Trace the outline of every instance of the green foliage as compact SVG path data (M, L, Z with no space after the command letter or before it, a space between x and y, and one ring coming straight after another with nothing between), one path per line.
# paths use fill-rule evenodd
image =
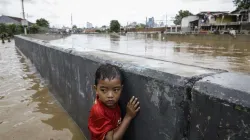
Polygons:
M0 24L0 34L6 32L7 30L7 28L5 24L1 23Z
M24 33L24 29L22 25L17 25L16 28L16 32L13 34L20 34Z
M74 24L72 28L74 29L77 29L77 26L75 25Z
M96 31L97 33L101 33L101 30L97 29Z
M146 25L141 23L137 25L136 24L136 29L141 29L146 27Z
M182 18L192 15L194 15L192 13L187 10L182 11L184 10L180 10L176 16L175 17L174 24L177 25L181 25Z
M29 29L30 33L34 34L39 32L39 26L37 24L33 24L32 27L31 25Z
M42 18L41 19L37 19L36 22L37 25L41 27L47 27L48 28L49 27L49 23L46 19Z
M237 8L238 10L245 9L249 9L250 7L250 0L233 0L233 2Z
M118 20L111 20L110 25L110 31L112 32L116 32L116 33L120 31L120 22L119 24Z
M15 34L16 32L16 28L18 27L14 24L11 24L7 25L7 33L11 35L11 36Z

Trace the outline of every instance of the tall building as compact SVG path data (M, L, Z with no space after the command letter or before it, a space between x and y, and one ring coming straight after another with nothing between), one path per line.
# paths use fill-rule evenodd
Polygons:
M152 28L152 26L153 28L155 24L154 20L154 17L150 18L148 18L147 26Z
M93 27L92 23L88 22L87 23L86 27L89 28L93 28Z

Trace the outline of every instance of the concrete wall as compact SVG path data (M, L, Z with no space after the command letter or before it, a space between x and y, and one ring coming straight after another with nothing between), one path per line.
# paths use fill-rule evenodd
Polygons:
M191 71L183 75L184 71L188 71L187 66L178 65L173 70L172 64L164 71L146 67L131 61L123 61L124 55L120 57L93 51L77 52L56 47L42 41L19 36L15 36L15 41L17 48L30 59L42 76L44 78L49 81L53 93L62 105L81 128L89 139L89 134L87 128L87 121L90 109L94 100L95 95L91 87L94 82L94 73L98 66L103 63L109 63L121 66L125 76L125 81L124 90L120 102L123 114L127 102L132 95L138 96L141 104L141 111L132 123L127 131L124 140L181 140L188 139L192 140L215 139L223 140L225 139L236 140L250 138L248 130L250 123L248 110L250 106L248 102L250 91L247 84L250 80L249 76L236 74L225 73L219 74L221 71L209 70L197 68L192 68ZM201 71L207 71L200 75ZM237 84L234 84L235 80Z

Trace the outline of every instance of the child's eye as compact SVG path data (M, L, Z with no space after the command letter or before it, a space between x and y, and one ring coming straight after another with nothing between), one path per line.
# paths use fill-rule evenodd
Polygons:
M119 92L121 90L119 89L114 89L114 92Z
M108 91L105 89L100 89L101 91L105 93L106 92Z

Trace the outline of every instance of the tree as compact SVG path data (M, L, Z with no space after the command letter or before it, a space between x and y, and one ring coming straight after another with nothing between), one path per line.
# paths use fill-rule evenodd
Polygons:
M136 29L145 28L146 26L147 25L141 23L137 25L136 24Z
M187 10L182 11L184 10L180 10L176 16L175 17L174 24L176 25L180 25L182 20L182 18L192 15L194 15L192 13Z
M17 26L14 24L5 25L7 26L7 33L12 36L17 33L17 29L16 31Z
M119 32L120 28L120 22L119 24L118 20L111 20L110 25L110 31L113 32L117 32L115 33Z
M15 34L19 34L24 33L24 27L22 25L18 25L16 26L16 30Z
M41 19L37 19L36 22L37 25L43 27L47 27L48 28L49 27L49 23L46 19L42 18Z
M30 33L38 33L39 31L39 26L37 24L33 24L30 28Z
M236 7L237 5L237 10L245 9L249 9L250 7L250 0L233 0L233 2L235 5Z
M77 29L77 26L75 25L74 24L72 28L74 29Z
M0 24L0 34L3 33L5 33L7 30L7 28L5 24L1 23Z

